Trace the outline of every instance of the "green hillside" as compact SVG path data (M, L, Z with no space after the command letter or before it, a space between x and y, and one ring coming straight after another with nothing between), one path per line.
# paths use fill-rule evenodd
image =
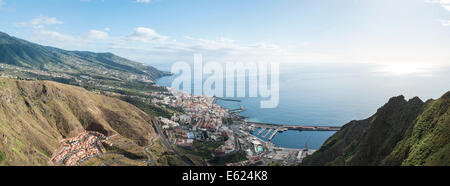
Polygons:
M450 148L449 144L450 140L450 92L448 92L439 99L423 102L417 97L407 101L402 96L391 98L388 103L379 109L376 114L367 119L359 121L353 121L347 124L338 132L328 139L318 151L303 161L302 165L450 165Z
M78 51L68 51L51 47L36 44L10 36L4 33L0 32L0 63L2 63L29 69L74 74L80 73L85 74L105 75L117 78L126 79L133 75L147 76L149 80L153 80L166 74L150 66L128 60L114 55L110 53L98 53Z

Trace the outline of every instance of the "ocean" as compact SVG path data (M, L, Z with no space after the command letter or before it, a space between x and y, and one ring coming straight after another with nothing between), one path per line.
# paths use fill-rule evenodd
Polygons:
M240 114L247 117L251 121L283 124L329 126L341 126L353 120L361 120L371 116L393 96L404 95L407 100L417 95L424 101L431 98L438 98L450 89L450 68L445 68L426 73L415 73L395 74L375 72L376 66L360 64L286 64L280 63L280 97L278 107L269 109L260 109L260 102L262 98L234 98L243 102L216 101L220 105L229 109L246 107L248 109ZM287 131L276 135L272 141L275 145L288 148L304 148L306 144L310 149L317 149L335 132L303 131ZM158 79L157 84L170 87L175 76L168 76ZM165 70L171 70L167 65L157 66L155 67ZM261 138L264 133L257 135L255 130L255 135Z

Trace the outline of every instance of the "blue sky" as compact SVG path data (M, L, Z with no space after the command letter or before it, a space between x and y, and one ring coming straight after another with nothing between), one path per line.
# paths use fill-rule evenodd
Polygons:
M70 50L87 50L99 52L112 52L131 59L150 64L171 63L182 60L187 61L192 60L193 53L200 53L204 55L205 60L224 61L259 61L268 60L278 62L303 63L362 63L387 65L385 69L398 70L406 67L411 71L417 71L441 68L450 64L450 0L282 0L148 0L48 0L33 1L27 0L0 0L0 31L41 44L54 46Z

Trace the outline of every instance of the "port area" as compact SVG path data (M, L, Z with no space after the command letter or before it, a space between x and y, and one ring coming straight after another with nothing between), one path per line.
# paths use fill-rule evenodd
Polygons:
M248 157L257 157L261 160L254 165L268 166L287 165L296 165L302 162L304 158L312 154L317 150L313 149L309 149L305 144L305 148L301 149L289 148L278 147L269 141L265 141L252 134L255 129L255 125L250 124L245 121L246 120L236 119L230 127L236 136L239 142L241 148L246 152ZM273 130L272 135L277 133L279 131ZM269 134L270 132L265 133Z
M176 108L176 112L165 117L159 116L154 124L157 132L165 146L169 149L188 166L193 165L238 166L283 165L295 165L299 163L307 156L315 151L308 149L306 145L304 149L290 149L277 147L269 141L265 141L253 135L254 130L260 128L266 130L265 136L273 139L277 133L289 130L299 130L320 131L339 130L339 127L307 126L303 126L288 124L253 123L248 121L238 113L245 111L245 106L238 109L229 109L216 104L216 100L231 101L240 102L236 100L200 95L195 95L168 87L166 87L167 92L152 92L148 94L153 97L149 102L163 107Z

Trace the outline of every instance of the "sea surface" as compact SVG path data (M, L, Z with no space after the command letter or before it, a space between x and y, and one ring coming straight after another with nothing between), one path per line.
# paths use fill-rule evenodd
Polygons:
M283 124L329 126L341 126L353 120L361 120L371 116L393 96L404 95L407 100L417 95L424 101L431 98L438 98L450 89L450 68L444 68L429 72L413 73L389 73L376 71L377 67L371 65L339 64L281 64L280 65L280 97L278 107L270 109L260 109L260 101L264 98L234 98L243 102L217 101L219 105L228 108L240 108L244 106L248 109L240 114L252 121ZM275 145L288 148L304 148L306 144L310 149L317 149L335 132L295 131L287 131L276 135L272 141ZM164 86L171 86L173 80L177 75L159 78L157 83ZM155 67L169 71L170 66L164 65ZM257 137L262 138L263 133Z

